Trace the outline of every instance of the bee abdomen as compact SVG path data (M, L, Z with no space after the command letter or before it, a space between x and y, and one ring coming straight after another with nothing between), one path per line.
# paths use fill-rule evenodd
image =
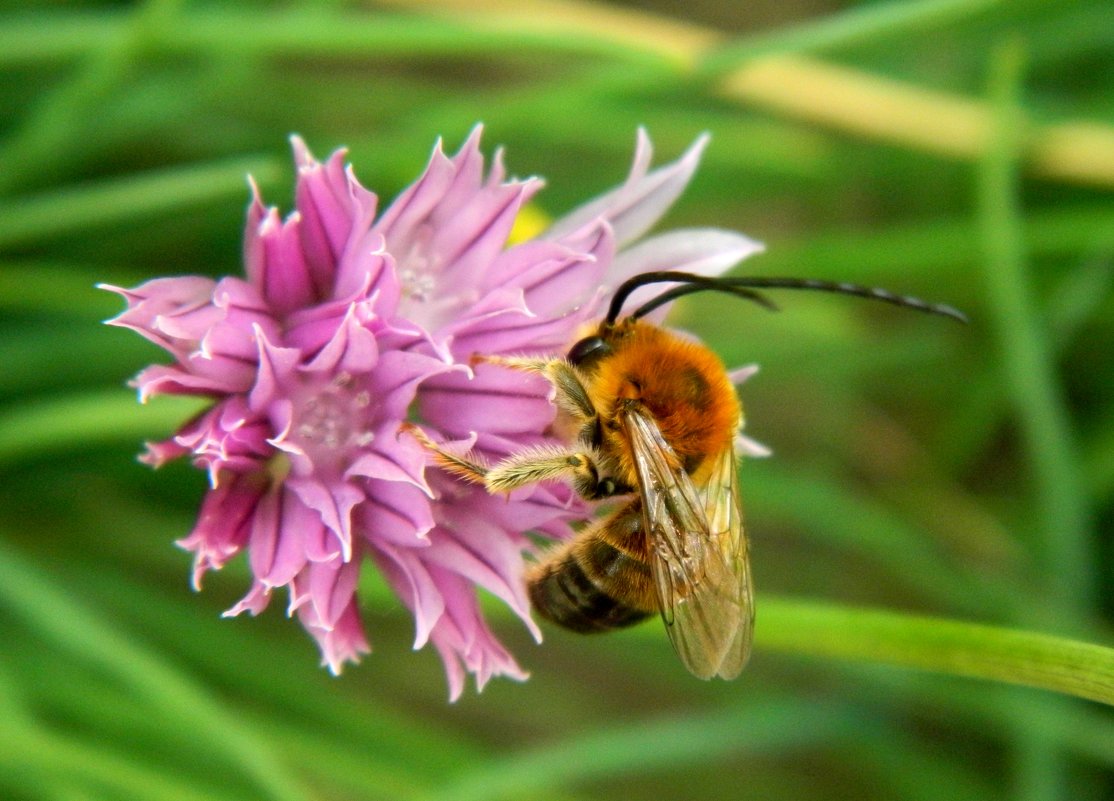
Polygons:
M582 633L602 632L635 624L649 616L651 611L636 607L615 595L632 595L631 584L641 584L650 580L648 567L600 539L592 539L565 550L552 561L537 565L527 585L531 602L540 615L561 626Z

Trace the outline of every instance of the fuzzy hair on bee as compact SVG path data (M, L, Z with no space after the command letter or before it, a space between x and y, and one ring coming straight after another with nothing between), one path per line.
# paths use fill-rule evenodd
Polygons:
M681 662L696 677L734 679L749 660L754 627L754 596L738 481L735 444L743 424L742 408L723 363L710 348L642 319L651 311L688 294L707 290L731 294L776 310L761 289L804 289L851 295L966 322L964 315L954 308L859 285L807 279L755 277L708 278L675 270L636 275L617 287L606 316L562 356L477 356L474 360L543 376L551 385L558 418L572 433L568 444L533 446L491 465L473 455L455 455L412 424L406 428L432 453L434 463L456 476L500 494L547 479L567 481L584 499L611 501L609 509L570 540L544 553L524 576L533 608L547 620L576 632L603 632L627 626L659 613ZM623 317L622 308L635 290L655 283L673 286Z

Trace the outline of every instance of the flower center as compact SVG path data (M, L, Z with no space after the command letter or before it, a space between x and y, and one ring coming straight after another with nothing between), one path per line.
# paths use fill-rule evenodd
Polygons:
M339 467L350 449L365 447L374 440L374 433L371 427L375 419L376 407L368 390L359 388L350 373L341 373L314 393L308 393L295 408L295 423L293 430L299 445L318 468L331 463Z
M476 302L480 295L479 288L470 284L450 266L447 274L443 255L434 248L432 242L432 228L427 224L417 230L408 246L402 246L403 256L397 261L402 300L398 310L400 315L432 332L453 321L458 311Z
M402 293L405 298L421 303L429 301L436 287L436 277L440 270L441 265L438 257L431 247L431 241L433 234L432 226L427 223L417 227L408 248L398 262L399 271L398 275L402 285Z
M419 266L409 266L401 270L399 274L402 285L402 294L411 300L423 303L429 300L435 286L435 280L428 269L423 269L424 265Z

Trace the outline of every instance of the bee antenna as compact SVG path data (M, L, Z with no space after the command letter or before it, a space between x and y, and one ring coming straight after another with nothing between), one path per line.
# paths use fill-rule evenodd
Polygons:
M623 303L635 289L652 283L675 282L683 285L669 290L638 308L631 316L637 319L666 303L688 294L706 290L725 292L749 299L771 309L777 308L755 289L803 289L850 295L883 302L921 312L947 317L964 323L968 322L966 315L950 305L929 303L916 297L897 294L885 289L849 283L810 279L775 277L732 277L710 278L676 271L657 271L634 276L621 284L610 304L607 322L614 323L620 314Z
M763 294L747 288L716 285L691 284L683 284L668 290L655 298L643 304L628 316L633 319L639 319L654 310L685 295L703 291L718 291L744 298L752 301L771 311L779 311L777 305Z
M609 306L606 322L612 324L617 320L626 301L633 292L641 287L657 283L679 283L680 285L663 293L639 307L630 316L637 319L665 304L685 295L707 290L724 292L751 300L768 309L776 311L778 307L762 294L744 286L729 285L723 278L712 278L676 271L655 271L636 275L623 282L616 291Z
M912 296L897 294L885 289L844 282L837 282L815 279L808 279L777 277L726 277L719 280L730 286L749 288L778 289L794 289L813 290L854 296L883 302L921 312L947 317L966 324L969 320L964 313L952 306L945 304L934 304Z

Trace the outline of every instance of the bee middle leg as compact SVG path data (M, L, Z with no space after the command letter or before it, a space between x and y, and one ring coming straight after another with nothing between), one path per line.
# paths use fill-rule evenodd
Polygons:
M559 446L542 446L528 449L488 466L473 455L458 455L441 447L416 425L406 422L401 429L414 436L422 446L433 454L436 464L451 474L472 482L482 484L491 493L509 492L517 488L549 479L570 480L577 493L586 499L595 500L631 492L631 488L610 477L601 478L593 455Z
M548 479L569 480L578 494L587 500L597 500L631 492L631 488L609 476L601 476L595 456L591 453L557 446L541 446L512 455L490 467L484 481L490 492L508 492L516 488Z

